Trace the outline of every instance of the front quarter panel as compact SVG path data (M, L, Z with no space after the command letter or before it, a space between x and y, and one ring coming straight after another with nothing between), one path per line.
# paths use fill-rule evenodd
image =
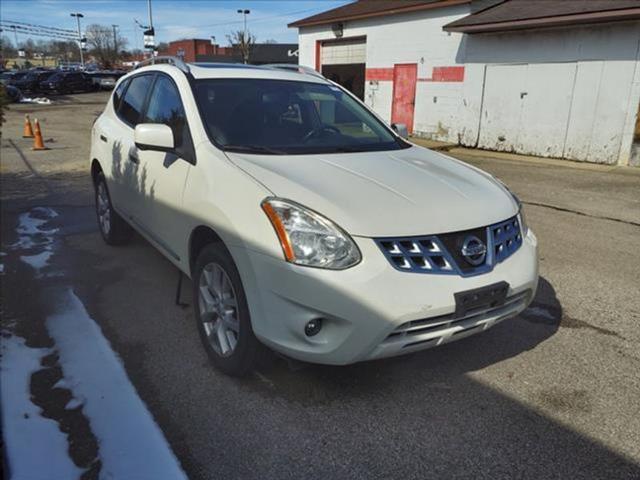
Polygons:
M272 193L267 188L229 161L226 155L208 142L203 142L196 147L198 162L189 176L185 191L183 204L185 213L189 218L190 227L182 252L185 258L189 257L189 238L192 231L199 226L211 227L220 237L228 248L233 251L251 250L282 259L282 250L278 242L277 237L266 215L261 208L261 202ZM234 259L241 264L241 259Z

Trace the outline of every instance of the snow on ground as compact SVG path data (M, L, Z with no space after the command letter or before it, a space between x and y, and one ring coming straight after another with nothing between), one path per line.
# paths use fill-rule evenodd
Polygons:
M33 349L24 345L24 341L18 337L12 336L8 338L2 338L2 364L0 370L0 396L2 404L2 424L4 433L6 454L11 478L18 480L25 479L33 480L70 479L78 478L82 472L71 460L68 455L68 443L66 435L59 430L57 422L40 416L40 409L30 401L30 380L32 373L40 369L40 359L49 353L49 349Z
M123 365L106 340L96 322L89 317L82 303L70 287L54 287L53 296L58 303L54 314L47 318L46 325L55 345L51 350L58 353L63 377L56 385L71 390L73 398L65 407L71 409L81 405L99 445L99 457L102 463L100 479L135 479L174 480L187 478L161 431L129 380ZM68 439L59 431L57 422L40 417L40 409L30 401L30 379L32 374L41 368L40 359L51 351L27 348L19 337L2 338L2 366L0 370L3 432L11 478L16 480L67 479L78 478L84 472L76 467L68 455ZM29 250L28 255L21 255L20 259L38 271L37 279L42 279L39 270L46 266L55 252L57 229L45 229L45 223L59 215L53 209L39 207L19 216L18 241L9 248ZM50 275L64 276L64 272L54 272Z
M45 234L51 234L56 233L57 229L44 230L40 228L42 225L46 224L49 220L58 216L57 212L52 209L45 207L35 207L28 212L24 213L19 216L19 223L17 228L17 232L22 235L31 235L44 233Z
M24 256L20 256L20 259L24 262L28 264L33 268L39 271L48 265L49 260L53 252L46 250L37 254Z
M98 326L88 315L82 303L70 288L60 295L60 304L56 314L47 319L47 329L56 343L67 387L71 389L75 398L84 402L83 412L89 419L92 430L98 439L102 467L101 478L117 479L128 478L161 480L187 478L166 441L163 434L130 382L120 360L113 351Z
M38 272L48 265L52 252L54 238L53 236L59 229L43 229L42 227L50 220L58 216L57 212L49 208L41 207L36 207L30 211L19 216L17 231L18 235L18 241L11 245L11 249L28 249L41 248L42 250L35 254L24 255L19 258L23 261L28 264Z

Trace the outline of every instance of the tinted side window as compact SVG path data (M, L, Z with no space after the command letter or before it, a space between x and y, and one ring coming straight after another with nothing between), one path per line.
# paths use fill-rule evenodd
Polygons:
M119 108L118 113L119 117L125 122L134 127L139 122L140 116L145 99L153 79L153 75L142 75L134 77L130 80L129 84Z
M172 81L167 77L160 75L157 80L152 91L148 106L143 123L160 123L170 126L174 134L175 146L179 147L183 145L187 126L185 112L178 92Z
M117 112L120 106L121 100L122 100L122 96L125 90L128 83L128 80L126 80L121 83L118 86L114 91L113 98L113 106L115 111Z

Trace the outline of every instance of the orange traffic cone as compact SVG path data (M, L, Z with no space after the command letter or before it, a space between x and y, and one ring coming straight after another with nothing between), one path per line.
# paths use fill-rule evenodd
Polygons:
M25 120L23 134L23 138L33 138L34 134L29 117L29 115L25 115Z
M42 135L39 123L37 118L34 122L35 128L34 144L32 150L48 150L48 148L44 146Z

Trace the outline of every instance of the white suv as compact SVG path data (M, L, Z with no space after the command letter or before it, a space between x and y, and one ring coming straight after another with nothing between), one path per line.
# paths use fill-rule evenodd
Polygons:
M535 294L538 278L536 237L526 226L519 201L503 184L477 168L407 142L348 91L319 75L303 69L221 64L187 64L166 59L136 70L122 78L92 131L91 166L100 231L108 245L126 242L133 227L192 280L195 317L203 343L214 364L227 373L239 375L252 370L264 345L285 355L303 361L339 365L413 352L478 333L524 310Z

